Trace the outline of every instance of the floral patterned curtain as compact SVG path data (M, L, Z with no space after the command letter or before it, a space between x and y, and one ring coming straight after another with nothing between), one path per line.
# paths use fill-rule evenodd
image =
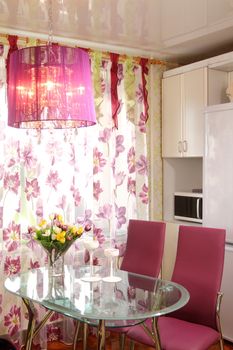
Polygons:
M95 234L101 245L108 240L117 241L126 234L129 218L149 219L150 190L149 185L148 137L151 133L146 122L143 95L141 66L129 58L122 63L119 59L117 73L117 91L119 106L117 113L117 129L112 116L111 93L111 61L103 58L101 52L92 53L92 66L97 118L97 125L76 130L43 130L39 131L14 129L7 126L7 108L5 59L9 48L1 46L0 55L0 242L1 246L0 257L1 270L3 274L0 287L0 334L8 334L20 349L23 340L19 336L27 325L27 313L21 301L4 290L3 282L6 277L21 271L41 266L47 263L47 256L27 232L27 226L37 224L42 217L48 217L50 213L61 213L67 223L95 223L96 228ZM64 338L65 328L64 323L51 323L43 330L44 334L38 341L44 341ZM82 250L77 242L67 253L66 259L73 264L83 263ZM159 214L161 214L161 189L159 184L157 191ZM44 312L43 308L38 308L38 318ZM52 320L61 319L61 315L55 315ZM160 145L160 136L158 131L158 145ZM161 162L158 168L161 176Z

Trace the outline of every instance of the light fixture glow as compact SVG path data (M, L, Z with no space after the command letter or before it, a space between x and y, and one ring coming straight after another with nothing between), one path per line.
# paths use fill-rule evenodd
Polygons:
M44 46L28 47L15 51L10 55L8 85L8 125L13 127L22 128L63 128L82 127L96 124L93 93L92 86L90 62L88 53L82 49L62 46L53 44Z

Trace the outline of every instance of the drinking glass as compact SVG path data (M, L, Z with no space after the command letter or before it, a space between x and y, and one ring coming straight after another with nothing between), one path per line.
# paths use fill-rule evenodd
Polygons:
M106 248L104 251L105 256L110 260L110 275L103 278L103 281L108 282L117 282L121 281L121 277L117 276L114 275L114 266L116 262L116 259L119 255L119 249L113 248Z
M99 247L99 243L98 240L92 239L85 239L83 242L83 247L89 251L90 259L90 272L89 276L85 276L81 278L83 281L92 282L98 281L101 279L98 275L94 275L93 270L93 256L94 250L98 248Z

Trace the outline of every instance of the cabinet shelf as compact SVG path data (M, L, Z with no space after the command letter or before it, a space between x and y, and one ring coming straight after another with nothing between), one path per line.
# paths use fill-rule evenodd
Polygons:
M233 109L233 102L226 102L228 103L224 103L213 105L211 105L207 106L204 112L218 111L222 111L226 110Z

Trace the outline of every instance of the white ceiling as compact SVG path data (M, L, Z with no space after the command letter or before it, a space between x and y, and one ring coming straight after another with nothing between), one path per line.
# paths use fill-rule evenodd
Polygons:
M186 63L233 50L233 0L52 0L52 24L53 40L74 43L80 46L103 50L161 59L182 63ZM47 39L49 31L49 0L0 0L0 33L16 33L20 35Z

